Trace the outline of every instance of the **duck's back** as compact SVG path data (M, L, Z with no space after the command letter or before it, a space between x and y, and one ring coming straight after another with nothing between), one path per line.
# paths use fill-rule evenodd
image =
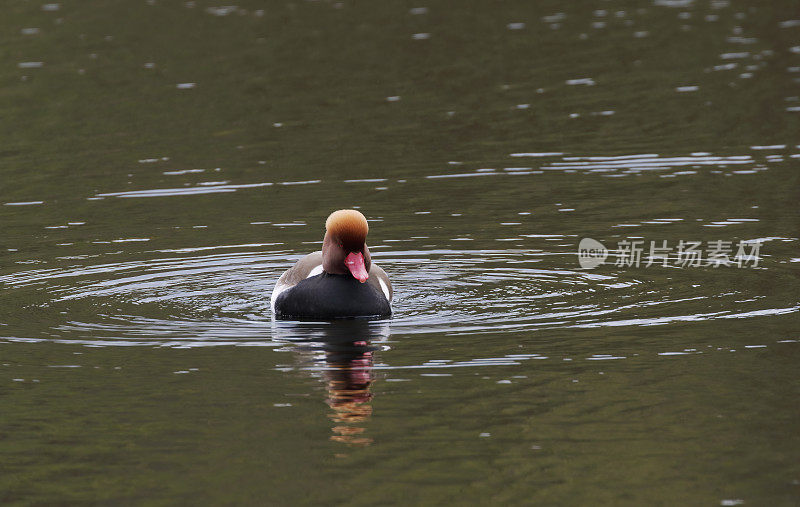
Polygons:
M275 317L280 318L315 319L327 320L341 318L368 317L386 317L392 313L389 301L381 289L370 283L362 283L351 276L324 273L305 278L292 287L281 292L274 301Z

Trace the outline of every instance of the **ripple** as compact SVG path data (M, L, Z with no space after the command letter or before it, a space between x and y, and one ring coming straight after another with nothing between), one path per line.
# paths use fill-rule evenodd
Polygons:
M22 202L8 202L3 204L6 206L21 206L36 205L40 205L44 203L44 201L24 201Z
M264 187L275 185L271 182L229 185L202 186L183 188L172 188L152 189L131 191L104 193L96 194L96 197L114 197L125 198L156 197L190 195L204 194L226 192L233 192L239 189Z
M687 155L667 156L649 153L606 156L586 155L566 155L560 152L516 152L507 154L513 158L531 158L531 166L498 168L489 167L477 168L469 172L463 172L432 174L417 177L426 180L444 180L493 176L518 177L542 175L544 171L582 172L594 173L604 177L623 177L649 171L659 172L658 177L663 178L685 177L699 174L699 169L710 166L712 174L737 175L749 175L768 170L769 164L786 161L784 154L763 154L772 151L785 149L786 145L752 145L753 154L737 155L713 155L707 152L696 151ZM99 200L112 197L126 198L172 197L235 192L239 190L279 186L300 186L320 184L330 185L387 182L388 178L364 178L360 179L345 179L338 181L309 180L274 182L234 183L227 181L208 181L196 183L192 186L160 188L98 193L86 199ZM177 176L204 172L204 169L186 169L162 172L164 175ZM611 116L615 111L608 110L591 113L596 116ZM41 200L15 203L4 203L8 205L42 204ZM404 183L417 178L409 177L396 181ZM448 165L462 167L463 163L448 162ZM788 158L798 158L799 154L789 154ZM376 187L376 190L385 190L390 187ZM144 161L157 161L160 159L144 159ZM729 166L741 166L734 169Z
M561 328L635 327L727 319L742 319L799 312L800 307L791 305L772 306L763 298L746 298L726 288L715 291L701 268L692 270L693 284L645 278L652 271L630 270L597 272L578 269L577 262L551 259L576 254L552 249L568 247L578 240L569 234L522 234L511 239L515 247L502 249L400 249L396 247L427 239L387 238L372 255L391 275L395 289L394 314L388 325L393 334L430 334L463 335ZM214 345L274 345L280 328L271 327L269 296L276 277L301 256L281 248L281 243L252 243L152 250L134 254L145 259L102 264L96 256L63 258L74 265L63 267L38 267L0 276L0 281L11 294L35 293L34 303L17 315L21 322L39 321L47 327L29 335L46 340L70 341L92 345L155 345L175 347ZM684 164L684 159L655 160L655 156L638 155L633 158L611 157L578 157L569 164L634 166L638 164ZM756 218L738 217L712 222L723 227L758 222ZM641 223L674 224L683 220L669 217L646 220ZM146 238L123 238L114 241L145 246ZM472 237L454 237L459 245L469 245ZM535 242L542 249L522 248L523 242ZM273 226L304 226L305 222L294 221ZM705 155L690 158L704 160L721 158ZM520 222L501 222L509 227L519 227ZM46 311L51 318L32 317ZM13 335L11 324L2 334Z

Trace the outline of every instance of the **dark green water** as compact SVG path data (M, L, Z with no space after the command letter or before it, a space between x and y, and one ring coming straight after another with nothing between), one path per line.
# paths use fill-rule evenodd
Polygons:
M203 1L67 1L56 4L13 0L3 3L0 31L0 499L5 504L292 504L797 505L800 501L799 265L800 257L800 5L795 1L696 0L536 2L244 2L228 9ZM394 317L382 323L272 323L268 297L279 274L305 253L319 248L325 219L332 210L356 206L370 219L370 250L395 283ZM698 242L705 258L718 240L727 260L758 245L758 257L738 258L743 266L683 262L677 255L679 243ZM576 253L582 238L593 238L612 250L604 265L584 270ZM622 241L642 241L642 262L623 264ZM666 240L671 255L666 264L646 257Z

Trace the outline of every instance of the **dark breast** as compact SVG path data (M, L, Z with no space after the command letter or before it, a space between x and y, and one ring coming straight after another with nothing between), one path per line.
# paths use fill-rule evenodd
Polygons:
M379 289L368 283L360 283L350 275L333 275L323 272L322 274L307 278L280 294L275 301L275 316L279 319L319 319L326 320L342 318L367 317L386 317L391 315L390 304Z

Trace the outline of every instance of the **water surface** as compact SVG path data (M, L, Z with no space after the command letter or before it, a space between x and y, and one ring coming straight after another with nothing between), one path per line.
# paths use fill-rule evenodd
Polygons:
M795 2L607 0L469 5L341 2L245 2L233 7L203 2L10 2L0 17L2 40L0 150L0 399L0 497L7 503L422 503L794 505L800 497L798 382L800 99L800 13ZM369 248L395 284L394 316L389 321L329 323L272 322L268 300L276 277L302 255L319 248L329 212L357 206L370 220ZM719 241L731 251L724 266L678 261L677 245L698 242L704 255ZM591 237L612 250L603 265L588 270L579 264L578 243ZM620 245L641 240L641 263L627 262ZM648 258L651 246L669 248L670 259ZM759 255L735 261L738 247Z

